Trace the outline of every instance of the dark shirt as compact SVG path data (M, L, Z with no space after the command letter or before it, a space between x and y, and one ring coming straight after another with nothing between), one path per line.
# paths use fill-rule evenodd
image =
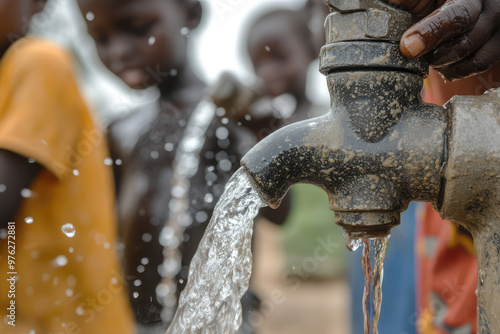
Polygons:
M129 292L137 322L144 324L152 324L160 321L161 305L157 299L155 290L161 280L158 268L163 262L163 249L159 241L159 235L168 217L173 171L172 167L177 149L186 125L195 105L190 106L183 111L169 103L161 103L161 107L149 107L131 114L112 123L109 128L109 138L113 159L121 161L121 165L116 166L117 184L117 194L120 228L124 244L125 275L129 286ZM204 146L200 154L200 162L197 173L192 177L189 193L189 212L192 224L186 229L182 246L182 267L177 279L179 293L187 283L188 267L207 226L215 205L223 192L224 186L231 176L240 166L239 162L242 156L255 142L249 132L226 118L215 116L208 130Z

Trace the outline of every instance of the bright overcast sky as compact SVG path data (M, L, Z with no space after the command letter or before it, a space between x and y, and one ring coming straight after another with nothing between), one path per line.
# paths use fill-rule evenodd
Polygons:
M239 44L238 38L242 32L245 24L253 17L263 12L268 11L274 8L299 8L303 6L305 2L304 0L202 0L204 10L202 26L191 36L192 40L190 54L194 63L197 64L201 79L209 83L216 79L222 70L229 70L236 74L241 78L248 78L250 69L238 50Z

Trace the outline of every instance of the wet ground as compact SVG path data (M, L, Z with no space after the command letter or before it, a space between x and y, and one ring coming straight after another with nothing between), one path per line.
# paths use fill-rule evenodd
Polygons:
M273 225L264 220L257 220L255 229L254 274L252 282L253 289L257 292L263 301L260 313L256 314L253 321L257 328L257 334L328 334L337 333L346 334L350 333L350 305L348 285L345 279L302 280L283 276L284 258L280 228Z

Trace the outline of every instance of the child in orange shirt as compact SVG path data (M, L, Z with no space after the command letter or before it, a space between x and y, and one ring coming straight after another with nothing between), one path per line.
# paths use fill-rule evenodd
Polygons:
M0 281L0 333L134 333L134 328L115 246L116 239L111 170L106 164L108 154L105 140L80 95L74 77L73 63L70 55L51 43L37 38L22 38L14 43L24 32L25 20L43 8L42 1L30 0L2 1L0 6L0 227L3 232L0 241L0 270L2 277Z

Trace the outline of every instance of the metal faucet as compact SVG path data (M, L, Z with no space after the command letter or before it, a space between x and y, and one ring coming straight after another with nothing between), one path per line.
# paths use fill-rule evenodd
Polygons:
M241 160L262 196L273 207L277 207L290 186L298 182L315 184L328 192L330 208L336 212L335 221L354 237L358 235L369 237L385 235L400 222L400 215L412 200L435 202L439 196L442 171L445 159L445 136L446 122L443 108L423 103L419 96L428 67L424 60L410 60L401 55L398 44L401 34L412 25L411 15L377 1L328 1L334 12L327 17L325 25L327 43L320 51L320 71L326 76L331 99L330 112L321 117L293 124L278 131L264 139Z
M330 111L324 116L292 124L277 131L264 139L242 158L241 162L260 195L271 207L276 208L291 186L297 183L309 183L324 189L328 195L331 209L335 211L335 221L352 237L374 237L387 235L392 227L400 224L400 213L406 209L410 201L432 202L443 218L459 223L468 229L473 236L478 265L478 333L500 333L500 88L479 97L455 97L444 107L423 103L420 94L428 66L424 59L412 60L406 58L400 53L398 44L402 35L413 23L411 15L377 0L323 0L333 12L325 20L326 44L320 52L320 71L326 76L331 100Z

